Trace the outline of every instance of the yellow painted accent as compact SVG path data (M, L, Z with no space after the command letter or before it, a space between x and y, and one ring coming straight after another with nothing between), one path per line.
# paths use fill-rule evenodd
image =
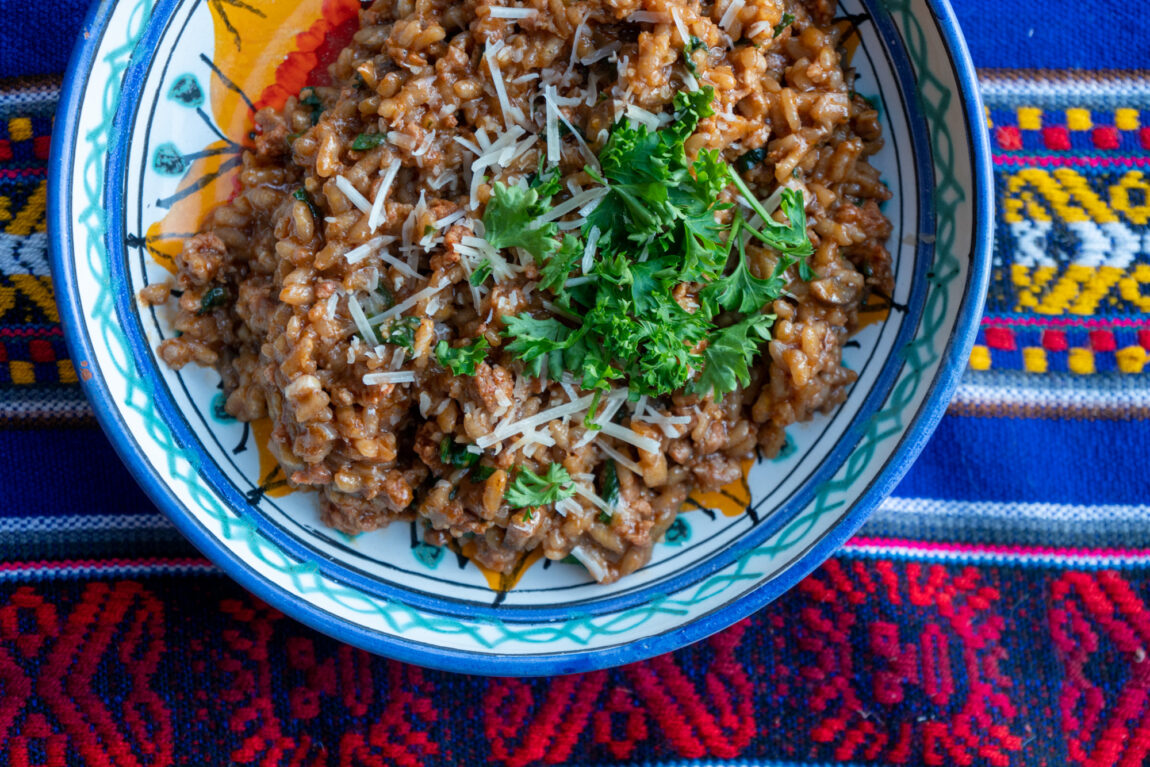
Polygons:
M1024 107L1017 110L1018 120L1018 127L1023 130L1040 130L1042 127L1042 109L1031 107Z
M1115 126L1120 130L1136 130L1140 127L1139 114L1138 110L1130 108L1119 108L1115 110Z
M1067 126L1069 130L1080 131L1088 130L1093 128L1090 111L1086 109L1078 108L1066 109Z
M1068 366L1071 372L1078 374L1091 374L1095 372L1095 367L1093 351L1088 348L1077 347L1069 349L1068 362Z
M33 363L26 361L11 361L9 364L9 370L12 382L15 384L31 384L35 383Z
M1046 373L1048 370L1048 363L1045 349L1041 347L1025 347L1022 349L1024 366L1027 372L1036 373Z
M744 513L751 500L751 496L746 477L754 462L751 458L743 461L741 478L716 491L692 494L688 500L688 504L693 503L699 507L711 509L719 512L725 516L732 517L740 515Z
M272 426L270 418L266 416L251 423L251 436L259 452L259 476L255 481L261 483L278 470L278 475L275 475L276 479L286 479L276 459L268 447ZM265 491L265 495L274 498L281 498L296 491L287 484L283 484Z
M33 132L31 119L26 117L18 117L9 120L9 137L12 142L19 142L29 140L33 138Z
M1150 185L1145 178L1143 172L1139 170L1130 170L1122 176L1118 184L1109 187L1109 203L1111 208L1123 212L1125 216L1132 224L1145 225L1150 219ZM1130 190L1140 190L1142 203L1131 205Z
M9 222L4 229L5 233L18 236L26 236L36 232L46 232L46 221L45 214L47 198L47 180L43 180L38 184L36 189L28 199L24 206Z
M1143 312L1150 312L1150 293L1142 292L1142 286L1150 283L1150 264L1136 264L1130 274L1124 276L1118 281L1119 293L1123 299L1135 305Z
M258 4L262 17L252 13L249 8L227 3L210 3L214 28L214 63L229 80L254 99L275 82L277 68L298 46L297 34L322 17L324 0L302 0L298 2L266 2ZM145 235L150 254L157 263L174 273L174 256L182 248L183 238L174 235L197 231L208 212L228 199L236 189L237 168L233 168L196 192L176 202L162 220L150 226ZM251 112L236 90L224 86L220 77L210 79L210 103L213 116L225 135L244 143L251 128ZM215 173L231 156L226 153L197 159L186 173L179 186L181 190L207 175ZM202 148L208 150L226 147L221 140ZM239 31L240 43L228 28L229 24Z
M1120 370L1125 373L1132 373L1137 374L1142 372L1150 356L1142 346L1134 345L1117 350L1116 355L1116 361Z
M50 277L25 274L15 274L8 277L16 288L29 297L45 314L50 321L56 323L60 322L58 310L54 297L53 289Z
M988 347L984 345L973 345L969 362L971 369L978 371L984 371L991 369L991 359Z
M70 359L62 359L57 361L58 376L61 383L76 383L78 379L73 363Z
M275 81L276 67L298 48L297 34L310 28L313 23L322 17L323 0L302 0L298 2L263 2L258 4L262 17L254 14L237 3L210 3L214 28L214 63L241 90L254 100ZM234 138L246 136L251 124L250 111L237 92L223 85L219 77L211 77L210 100L212 111L224 135ZM228 28L229 24L240 32L240 42Z
M471 541L461 546L461 551L482 574L492 590L497 591L510 591L537 560L543 556L542 547L537 548L521 556L512 573L506 574L494 571L476 562L474 556L476 545Z

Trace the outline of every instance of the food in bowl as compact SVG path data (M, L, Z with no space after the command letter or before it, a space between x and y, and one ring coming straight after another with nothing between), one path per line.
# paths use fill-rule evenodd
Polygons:
M157 351L173 369L192 362L219 370L229 413L243 421L271 418L270 449L290 486L318 491L324 522L350 535L417 518L427 543L453 546L489 570L512 573L535 551L551 559L575 558L598 582L612 581L643 566L691 491L719 488L741 477L744 460L780 451L787 426L841 404L856 375L841 365L841 350L869 296L891 293L890 226L878 207L890 194L867 161L883 144L875 108L855 92L843 44L850 25L833 22L833 3L736 0L711 5L683 2L592 2L508 5L380 0L361 10L359 31L330 67L332 86L307 88L280 109L258 111L234 199L212 211L176 259L174 330ZM171 285L145 287L142 300L163 304Z

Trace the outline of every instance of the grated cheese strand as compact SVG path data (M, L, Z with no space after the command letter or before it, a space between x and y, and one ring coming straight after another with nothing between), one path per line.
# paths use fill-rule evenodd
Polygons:
M489 6L489 17L494 18L517 20L531 18L537 15L537 10L532 8L512 8L496 6Z
M368 321L371 325L377 325L400 314L425 299L429 298L450 285L450 281L444 281L437 285L427 287L414 294L407 299L382 313L369 318Z
M681 38L680 45L687 45L690 39L689 31L679 16L677 9L672 8L671 12L672 20Z
M414 383L415 379L415 375L414 371L390 371L386 372L369 373L364 375L362 380L365 385Z
M612 423L606 422L601 425L601 432L606 435L610 436L633 445L649 453L657 453L660 449L660 443L656 440L646 437L640 435L629 428Z
M571 553L587 570L592 577L597 581L602 581L607 577L608 573L599 561L585 549L580 544L572 548Z
M562 203L554 207L536 219L537 223L545 223L559 218L582 207L592 201L597 201L608 193L609 188L605 186L599 186L579 193Z
M554 86L548 84L545 88L545 108L546 112L545 123L547 142L547 159L550 164L557 164L560 160L561 154L560 139L558 127L558 109L554 97Z
M369 231L373 233L384 221L384 204L390 189L401 166L401 160L395 159L390 162L379 187L369 213L368 225Z
M352 204L364 213L370 213L372 205L344 176L340 175L335 177L335 182L337 187Z
M601 442L596 446L619 464L641 477L643 474L641 467L636 463L619 451L604 443Z
M488 46L484 54L504 119L505 124L508 129L512 128L523 117L521 111L512 105L508 97L501 70L495 56L507 45L501 41L497 44Z
M369 345L376 345L379 341L360 304L356 296L348 294L348 310L351 317L359 332L364 338Z
M483 436L476 440L476 444L484 449L536 426L562 417L566 415L572 415L586 411L594 399L594 394L589 394L574 401L565 403L548 409L522 420L508 424L501 424L492 433Z
M738 15L745 5L745 0L732 0L724 12L718 24L728 32L732 31L731 27L736 20Z

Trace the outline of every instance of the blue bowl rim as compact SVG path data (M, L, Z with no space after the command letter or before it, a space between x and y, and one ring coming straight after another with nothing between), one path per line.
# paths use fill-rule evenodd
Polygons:
M777 577L705 615L665 633L615 647L525 656L489 654L432 646L375 632L336 617L258 575L243 559L221 545L184 512L172 489L153 471L124 425L99 375L81 383L99 421L117 453L149 497L194 545L246 589L281 611L326 634L400 661L449 671L526 676L583 672L637 661L696 642L749 615L791 588L845 543L906 472L937 425L961 376L977 333L990 274L991 218L993 207L990 149L974 67L953 11L946 0L926 0L937 29L946 42L948 57L957 80L971 147L974 217L973 258L959 315L926 398L879 475L848 512L832 529L799 555L798 559ZM50 256L54 285L70 353L77 362L90 359L94 348L81 313L75 271L69 258L71 199L66 193L76 155L76 120L102 36L118 0L104 0L90 9L68 69L60 99L52 142L48 209Z

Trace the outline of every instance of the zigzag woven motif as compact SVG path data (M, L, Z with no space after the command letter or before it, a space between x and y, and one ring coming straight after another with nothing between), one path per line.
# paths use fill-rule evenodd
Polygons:
M51 83L37 82L0 91L0 422L26 423L65 420L72 421L87 414L87 408L76 386L77 376L66 347L55 301L47 261L46 203L47 199L47 163L57 87Z
M59 764L174 765L495 765L510 767L556 764L666 763L699 758L838 764L1110 766L1143 764L1150 750L1150 707L1145 647L1150 641L1147 570L1063 570L1010 564L982 570L961 563L931 564L852 555L848 551L756 617L676 654L612 670L552 680L487 679L427 671L377 658L304 629L221 578L203 576L208 567L200 561L69 563L43 567L86 572L89 582L38 582L32 567L20 575L0 570L0 726L0 765Z
M1077 96L1080 105L1067 105L1064 97L1057 108L1028 104L1024 86L1008 96L990 93L987 112L994 154L997 209L993 274L983 327L970 361L972 370L1023 370L1033 373L1064 372L1081 375L1110 372L1141 373L1150 359L1150 112L1144 95L1134 94L1119 84L1098 82L1089 94ZM1058 86L1034 86L1031 101L1050 100ZM1120 102L1101 108L1088 102Z

